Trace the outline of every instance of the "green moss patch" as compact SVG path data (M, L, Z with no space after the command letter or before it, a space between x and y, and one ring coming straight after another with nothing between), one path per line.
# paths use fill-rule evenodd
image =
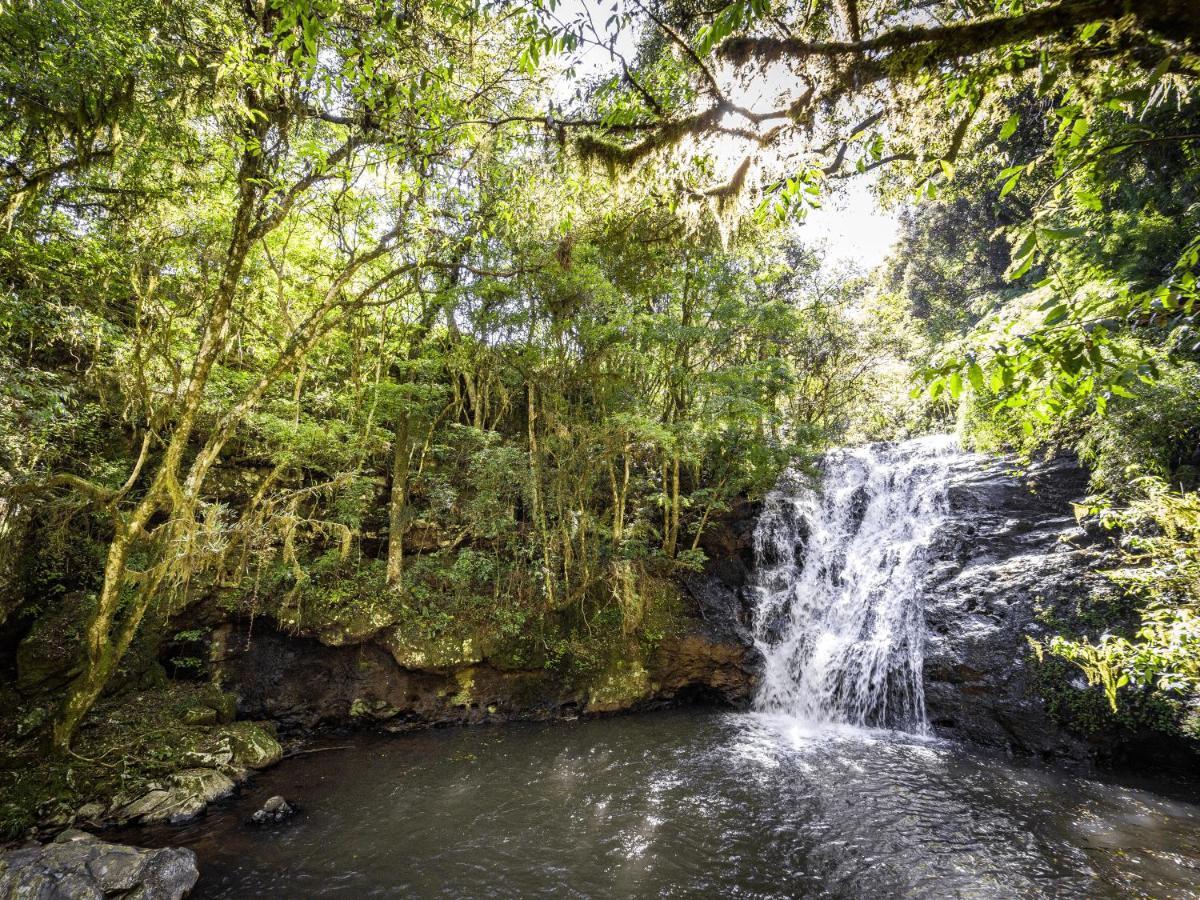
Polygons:
M269 731L251 722L221 723L231 712L231 698L212 686L175 683L157 690L132 692L100 702L79 730L70 756L54 757L45 752L40 726L49 719L50 709L34 706L16 709L0 725L0 835L13 840L38 829L56 829L73 823L102 824L119 808L168 783L173 773L198 767L213 768L239 778L248 769L260 768L278 760L283 752Z

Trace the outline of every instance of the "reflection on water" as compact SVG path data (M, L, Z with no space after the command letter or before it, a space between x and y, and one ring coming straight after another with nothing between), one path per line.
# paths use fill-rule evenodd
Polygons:
M1016 897L1200 897L1200 805L1138 787L1108 783L976 753L942 742L883 732L807 730L789 718L691 711L576 723L428 732L399 738L357 737L353 748L298 757L265 774L239 798L189 826L125 833L121 839L195 847L202 861L198 897L446 896L451 897ZM258 803L275 792L299 803L303 812L289 823L262 829L243 824Z

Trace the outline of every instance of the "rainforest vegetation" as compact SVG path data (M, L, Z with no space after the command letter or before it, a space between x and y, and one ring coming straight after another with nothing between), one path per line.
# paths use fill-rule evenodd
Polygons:
M1200 7L1189 0L640 0L570 3L547 0L9 0L0 5L0 634L5 755L16 761L44 746L65 760L105 702L136 685L201 682L209 674L205 635L215 621L267 619L277 628L342 643L391 627L419 642L480 636L525 667L580 683L611 670L611 659L662 640L680 609L679 578L705 566L705 533L738 503L758 500L790 463L804 467L831 446L957 429L967 445L1028 460L1073 451L1090 467L1092 492L1075 511L1109 533L1123 560L1110 574L1125 601L1115 619L1081 616L1031 648L1065 680L1083 673L1111 716L1158 698L1169 731L1200 729L1200 330L1196 325L1200 230ZM805 217L857 179L900 221L899 238L882 266L860 271L806 238Z

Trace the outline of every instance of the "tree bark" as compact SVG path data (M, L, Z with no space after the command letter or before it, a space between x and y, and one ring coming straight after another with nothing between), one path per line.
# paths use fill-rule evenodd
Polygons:
M409 417L406 410L399 415L395 432L392 465L392 483L389 508L389 523L386 577L387 584L394 589L399 587L403 578L405 517L408 487L409 456Z
M225 328L251 242L251 230L259 195L258 178L261 171L261 155L250 149L243 156L239 169L239 202L232 226L226 262L195 358L180 413L150 487L127 518L118 517L106 560L103 582L95 611L85 627L87 653L83 671L69 684L52 729L52 745L57 752L66 753L76 728L99 696L125 649L111 643L111 632L126 586L129 553L154 514L180 500L179 473L184 453L191 436L211 371L225 344ZM128 613L129 620L139 623L148 599L140 596ZM264 131L263 126L255 125L256 131Z

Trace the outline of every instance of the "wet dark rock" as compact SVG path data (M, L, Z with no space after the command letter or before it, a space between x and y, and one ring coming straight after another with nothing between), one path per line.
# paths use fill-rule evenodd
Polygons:
M857 529L862 523L866 513L869 503L869 493L865 485L857 487L851 499L849 512L851 525Z
M926 639L924 677L928 718L939 733L1003 748L1050 757L1082 759L1092 755L1093 747L1052 720L1038 692L1029 638L1048 638L1050 634L1040 615L1110 588L1098 571L1112 564L1103 538L1076 525L1069 503L1086 493L1087 473L1069 456L1037 464L1019 476L1011 472L1012 462L1002 459L962 467L949 491L950 517L932 547L933 560L925 586Z
M293 816L297 810L281 796L276 795L267 799L261 808L252 815L251 820L253 824L271 824L281 822Z
M85 832L72 829L61 834L54 843L28 847L0 853L0 900L101 900L118 897L127 900L179 900L191 890L199 876L194 851L177 847L150 850L104 842Z
M749 588L755 564L754 530L762 505L742 500L734 504L730 510L711 524L702 537L700 545L708 558L702 572L688 574L681 579L681 585L694 610L700 624L699 631L713 642L744 647L747 655L745 664L752 672L757 670L756 653L753 649L752 627L754 599Z

